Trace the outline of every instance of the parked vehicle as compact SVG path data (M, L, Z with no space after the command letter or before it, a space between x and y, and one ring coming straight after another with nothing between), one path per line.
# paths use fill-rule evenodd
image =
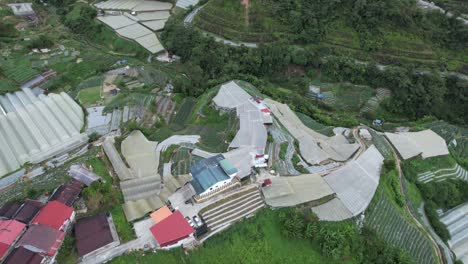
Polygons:
M196 226L193 222L189 217L185 217L185 218L192 228L196 228Z
M197 225L199 227L203 225L203 223L198 216L193 216L193 219L194 221Z

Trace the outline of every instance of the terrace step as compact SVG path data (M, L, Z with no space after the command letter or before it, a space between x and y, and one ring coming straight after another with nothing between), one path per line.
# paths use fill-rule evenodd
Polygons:
M261 197L259 196L254 199L247 201L239 207L232 206L229 210L225 210L221 213L209 218L204 217L205 222L209 225L216 222L221 218L227 215L231 214L236 211L238 211L243 208L247 207L253 204L257 204L259 202L263 202Z
M235 203L231 203L227 204L227 203L221 205L226 205L224 206L218 210L210 212L210 214L204 214L204 218L206 218L206 219L215 217L220 214L224 213L226 211L231 210L231 208L239 207L241 205L246 203L247 202L261 198L260 193L253 193L252 195L246 196L242 199L241 200L237 200Z
M233 218L221 219L224 220L228 220L224 222L220 221L219 221L214 224L210 224L212 225L208 227L212 230L220 229L219 228L238 220L253 213L258 210L264 207L265 205L263 202L252 205L254 206L249 207L242 211L236 214L235 215Z
M255 188L253 188L247 193L243 194L243 195L232 200L228 201L225 203L219 205L215 207L210 209L203 213L203 215L208 215L212 212L217 210L221 207L228 205L239 200L240 199L244 198L245 196L252 195L253 192L254 194L256 190L257 192L259 191ZM235 194L234 192L233 196ZM229 198L228 196L227 198Z

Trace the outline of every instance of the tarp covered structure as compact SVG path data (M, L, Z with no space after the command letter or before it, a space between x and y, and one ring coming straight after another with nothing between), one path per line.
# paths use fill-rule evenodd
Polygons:
M267 204L273 207L290 207L317 200L334 194L333 190L330 187L319 174L304 174L299 176L277 177L270 178L271 184L262 188L263 195Z
M462 261L464 263L468 263L468 202L462 205L453 209L441 216L440 221L446 225L451 237L448 243L451 249L455 254L457 259Z
M84 124L84 114L80 106L66 93L43 95L36 96L28 87L20 91L0 96L0 176L18 169L25 163L38 163L52 157L68 151L87 143L88 139L87 135L80 132Z
M437 134L431 130L423 130L425 131L413 132L391 133L385 133L385 136L389 139L391 143L396 149L402 158L406 160L407 159L420 155L423 159L431 157L447 155L450 154L446 143L444 139Z
M345 220L336 218L337 214L343 217L351 216L355 216L363 212L369 204L377 188L380 177L380 173L384 158L373 144L360 157L355 160L351 161L344 166L324 177L324 179L336 194L336 199L332 200L328 204L312 208L312 209L321 220L334 221ZM330 211L337 212L330 218Z
M319 164L330 160L337 161L347 161L359 148L359 144L355 143L349 143L345 136L341 134L337 134L331 137L328 137L317 132L304 125L294 112L290 109L288 105L280 103L270 99L265 99L265 101L274 115L279 121L299 143L299 147L301 155L309 164Z

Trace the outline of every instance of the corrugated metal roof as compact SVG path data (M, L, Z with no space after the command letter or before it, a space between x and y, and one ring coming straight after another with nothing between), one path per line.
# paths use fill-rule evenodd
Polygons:
M42 253L46 254L50 256L54 255L57 249L52 247L58 242L61 243L64 236L64 232L55 229L48 226L42 225L31 225L16 245L25 247L28 249L33 249Z
M215 184L222 181L230 179L229 178L218 163L225 158L223 155L217 155L207 159L202 160L198 162L190 168L190 172L193 178L191 183L198 195L199 194L205 191Z
M78 253L80 257L92 252L109 244L114 241L112 236L111 229L109 225L108 218L105 213L100 214L95 216L82 219L75 224L75 230L76 242Z
M73 208L67 206L57 201L52 201L47 203L37 215L32 222L32 224L36 224L48 226L57 230L61 228L66 221L70 219L74 211Z
M195 232L193 228L189 225L187 221L179 211L175 211L174 213L152 227L150 229L154 237L161 247L167 246L176 243L180 240L185 238L189 236Z
M44 258L40 255L23 247L20 247L15 249L9 254L7 258L4 262L4 264L38 264L42 263L43 259Z
M224 159L225 160L221 160L219 163L224 171L227 175L232 175L237 173L238 171L228 160Z

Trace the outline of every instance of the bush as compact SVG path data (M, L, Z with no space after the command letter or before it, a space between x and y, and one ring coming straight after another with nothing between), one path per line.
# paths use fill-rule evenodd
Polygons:
M430 222L434 230L440 237L443 241L447 242L451 237L449 231L448 231L446 226L439 220L439 217L436 211L436 204L431 201L426 202L424 209L426 214L426 215Z
M40 49L45 48L49 48L53 46L54 44L54 43L48 36L44 35L40 35L38 38L34 39L29 43L27 47L30 49L38 48Z

